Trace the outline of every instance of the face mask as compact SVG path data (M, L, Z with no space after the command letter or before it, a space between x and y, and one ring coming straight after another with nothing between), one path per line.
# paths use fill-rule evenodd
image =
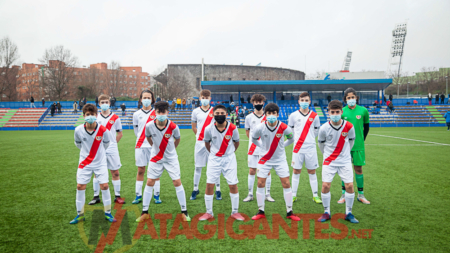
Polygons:
M109 108L110 110L110 108L109 104L103 104L100 106L102 111L107 111Z
M263 105L261 104L256 105L254 106L257 111L260 111L263 107Z
M352 100L347 100L347 104L350 106L355 106L356 104L356 99L350 99Z
M201 102L202 106L206 106L209 105L210 100L206 99L201 99Z
M309 107L309 103L307 102L300 102L300 107L303 109L307 109Z
M277 121L277 117L273 115L269 115L271 116L267 116L267 118L266 118L268 122L272 124L276 122Z
M222 124L224 123L226 119L226 115L215 115L214 118L217 123Z
M157 115L156 118L158 121L162 122L166 120L167 119L167 115Z
M85 119L86 122L90 124L92 124L96 121L96 117L94 116L86 116Z
M142 102L143 106L146 107L150 106L152 101L151 99L143 99Z
M330 120L334 122L335 123L339 122L340 118L341 120L341 115L330 115Z

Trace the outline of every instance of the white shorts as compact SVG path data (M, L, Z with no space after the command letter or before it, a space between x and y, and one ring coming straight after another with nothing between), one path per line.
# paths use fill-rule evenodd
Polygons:
M318 168L318 162L317 151L312 151L314 152L304 153L293 153L291 166L295 169L302 169L304 163L305 163L305 167L309 170L314 170Z
M267 178L267 177L271 170L273 168L278 176L281 178L285 178L290 176L289 168L287 162L285 161L279 164L275 165L259 164L257 166L257 177L260 178Z
M248 167L251 168L257 168L257 167L259 160L259 156L257 155L248 155Z
M140 167L144 167L147 166L151 158L151 148L137 148L139 149L135 149L135 156L136 166Z
M237 166L236 157L234 153L227 156L219 157L212 155L209 156L206 175L207 175L207 184L216 184L220 179L221 173L227 181L228 185L235 185L239 182L237 176Z
M147 178L154 179L156 179L160 178L164 170L166 170L173 181L174 180L180 179L180 167L178 159L174 159L174 160L167 162L158 163L150 162L148 163Z
M107 164L107 168L110 170L117 170L121 168L121 164L120 157L118 154L113 154L109 155L106 155Z
M89 183L93 174L95 174L95 176L99 182L101 184L108 183L109 179L108 170L106 166L102 167L94 168L88 168L78 169L77 174L77 183L79 184L83 184L85 185Z
M196 141L195 148L195 154L194 159L195 163L195 167L205 167L207 163L209 155L209 153L207 150L203 141Z
M331 183L336 173L340 176L342 181L345 183L352 183L353 181L353 169L351 164L350 163L344 166L337 166L323 165L322 168L322 182L324 182Z

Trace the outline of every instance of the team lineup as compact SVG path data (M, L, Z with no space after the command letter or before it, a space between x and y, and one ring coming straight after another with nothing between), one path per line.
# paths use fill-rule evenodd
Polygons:
M359 223L352 211L355 196L353 182L354 169L358 192L357 201L366 204L371 204L364 196L364 179L362 169L365 163L364 141L369 131L369 115L367 109L356 104L358 99L355 89L349 88L344 92L345 108L339 100L332 100L328 105L330 120L321 126L319 116L314 111L310 110L311 98L307 92L300 93L298 101L301 108L290 115L287 124L278 120L280 110L277 104L271 103L265 105L266 99L262 94L254 94L251 100L255 111L245 117L245 131L249 139L248 150L248 192L242 201L249 202L254 200L254 186L256 178L257 187L256 191L257 213L251 219L256 220L265 218L265 201L274 202L270 194L272 168L281 181L286 209L286 218L296 221L301 219L294 214L293 204L297 199L297 191L303 166L305 165L309 178L313 202L323 205L324 213L317 221L324 222L331 219L330 204L331 200L330 187L336 173L342 179L342 194L337 203L345 205L345 220L354 223ZM139 97L143 107L133 114L133 127L136 138L135 157L137 169L135 197L131 204L142 204L142 213L136 222L143 222L150 218L149 209L151 199L156 204L162 203L160 196L160 178L165 169L172 179L184 221L192 221L187 210L186 193L181 180L180 165L176 149L181 140L179 127L168 118L169 110L169 103L162 101L156 102L152 91L144 90ZM100 194L101 189L106 221L116 222L111 213L112 200L109 188L109 171L111 171L115 203L126 204L120 193L121 182L119 172L121 165L118 149L118 143L122 137L122 125L119 117L110 111L109 96L101 95L98 100L101 110L98 114L96 105L87 104L82 108L85 124L76 127L74 134L75 145L80 149L80 155L77 173L76 216L69 224L75 224L85 220L84 211L86 186L93 176L94 198L87 204L92 205L101 203ZM227 119L227 108L222 104L211 107L211 92L203 89L200 94L201 106L192 111L192 129L196 137L194 152L195 167L193 189L190 200L196 200L200 192L199 186L202 170L206 166L205 207L206 211L198 220L208 220L214 218L213 207L213 199L221 200L220 179L221 174L225 178L230 189L231 217L242 222L246 219L239 213L239 199L236 152L240 145L239 129ZM316 170L319 166L317 151L317 144L323 155L322 170L322 185L320 198ZM285 147L294 145L291 164L293 171L291 182ZM147 180L143 191L144 177L147 165Z

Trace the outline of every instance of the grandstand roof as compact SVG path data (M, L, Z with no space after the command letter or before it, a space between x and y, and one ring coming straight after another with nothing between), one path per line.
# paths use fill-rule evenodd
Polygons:
M201 81L202 89L208 89L212 92L270 92L277 91L281 92L286 91L342 91L349 87L352 87L358 91L371 91L384 90L392 83L392 79L353 79L351 80L280 80L274 81L252 80L226 81Z

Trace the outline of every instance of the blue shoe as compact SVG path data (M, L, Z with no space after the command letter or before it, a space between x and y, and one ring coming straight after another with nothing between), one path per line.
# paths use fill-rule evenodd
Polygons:
M80 222L81 221L85 221L85 219L84 215L77 215L71 222L70 220L70 224L76 224Z
M348 213L345 217L345 220L350 221L352 223L359 223L359 222L354 216L352 213Z
M216 196L216 200L222 200L221 193L220 191L217 191L215 192Z
M155 204L159 204L163 202L160 200L160 195L156 196L155 194L154 196Z
M331 217L329 213L323 213L322 216L317 220L320 222L324 222L331 219Z
M142 196L136 196L135 200L132 201L132 204L140 204L138 203L142 202Z
M105 213L105 219L109 221L110 222L116 222L116 219L110 214L112 213Z
M199 194L199 190L195 191L193 191L191 196L190 199L191 200L195 200L198 194Z

